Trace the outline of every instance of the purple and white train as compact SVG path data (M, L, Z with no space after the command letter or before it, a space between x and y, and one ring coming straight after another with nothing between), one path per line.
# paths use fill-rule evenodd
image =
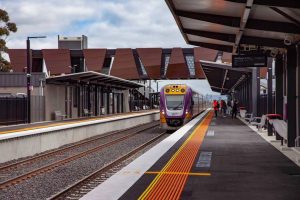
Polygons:
M206 109L209 105L204 96L194 91L188 86L184 84L171 84L165 86L161 89L160 96L160 120L161 128L167 130L175 130L181 127L193 118L193 116L197 115Z

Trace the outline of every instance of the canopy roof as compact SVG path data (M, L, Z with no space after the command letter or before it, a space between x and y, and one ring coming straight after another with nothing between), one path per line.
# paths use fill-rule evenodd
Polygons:
M50 84L55 84L78 83L98 85L118 89L126 89L144 87L144 85L138 83L113 76L108 75L92 71L88 71L88 72L75 73L50 77L46 78L46 82Z
M184 38L188 44L214 49L226 52L237 53L238 46L242 51L259 50L263 49L270 50L280 49L297 41L300 39L300 5L299 0L183 0L166 0L167 3L175 19Z
M205 73L212 90L216 92L220 92L221 94L225 94L232 90L239 85L242 81L247 80L245 79L251 76L252 70L248 68L231 68L231 64L227 64L208 61L200 60L200 62Z

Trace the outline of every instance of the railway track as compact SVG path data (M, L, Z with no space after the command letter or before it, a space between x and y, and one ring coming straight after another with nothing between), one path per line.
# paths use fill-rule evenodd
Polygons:
M96 187L107 179L113 174L120 170L123 166L122 163L137 153L156 141L162 137L167 133L163 131L163 133L148 141L129 152L125 155L120 157L96 171L80 180L54 195L47 199L49 200L70 199L78 199L80 198Z
M36 176L47 172L53 170L66 164L70 162L91 154L95 152L99 151L112 145L125 140L138 134L144 131L158 126L157 122L148 124L111 133L107 135L94 138L90 140L81 142L64 148L60 149L41 155L15 163L1 167L0 171L5 171L9 169L13 169L28 163L33 163L39 160L48 158L51 156L57 155L68 150L78 148L84 145L89 144L102 139L107 138L111 136L119 133L123 133L128 131L131 132L126 135L106 143L100 145L90 149L76 154L61 160L55 162L30 171L16 177L11 178L0 183L0 189L5 189L11 186L22 182Z

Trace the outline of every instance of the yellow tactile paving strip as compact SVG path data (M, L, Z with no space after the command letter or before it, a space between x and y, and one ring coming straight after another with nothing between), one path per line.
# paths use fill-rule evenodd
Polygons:
M187 179L189 175L206 176L210 176L210 173L191 173L190 171L200 147L203 141L204 137L212 118L213 114L211 111L192 133L182 145L165 166L160 172L146 172L146 174L158 174L148 187L139 198L140 200L145 199L153 199L157 200L161 199L163 200L168 199L179 199Z

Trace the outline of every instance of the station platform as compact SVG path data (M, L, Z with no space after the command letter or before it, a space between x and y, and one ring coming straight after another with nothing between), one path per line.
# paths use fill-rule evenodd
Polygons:
M148 110L144 111L118 114L101 117L94 117L79 119L61 121L36 123L33 124L12 126L4 127L0 128L0 151L2 155L0 157L0 163L30 156L60 147L65 145L83 140L97 135L129 128L154 121L159 120L159 110Z
M221 117L216 119L211 111L207 111L193 120L124 168L82 198L83 200L104 199L201 199L209 200L216 199L241 199L245 200L262 199L266 200L283 199L300 199L300 167L285 156L250 128L238 119L225 118Z
M136 116L136 114L144 114L151 113L157 110L141 110L143 111L139 111L124 113L111 114L109 115L99 116L85 117L73 119L67 119L59 121L51 121L39 122L28 124L24 124L5 126L1 126L0 129L0 135L12 133L22 132L23 131L34 130L52 127L58 127L64 125L69 125L73 124L74 125L79 124L85 122L89 122L101 120L107 120L122 117L127 117Z

